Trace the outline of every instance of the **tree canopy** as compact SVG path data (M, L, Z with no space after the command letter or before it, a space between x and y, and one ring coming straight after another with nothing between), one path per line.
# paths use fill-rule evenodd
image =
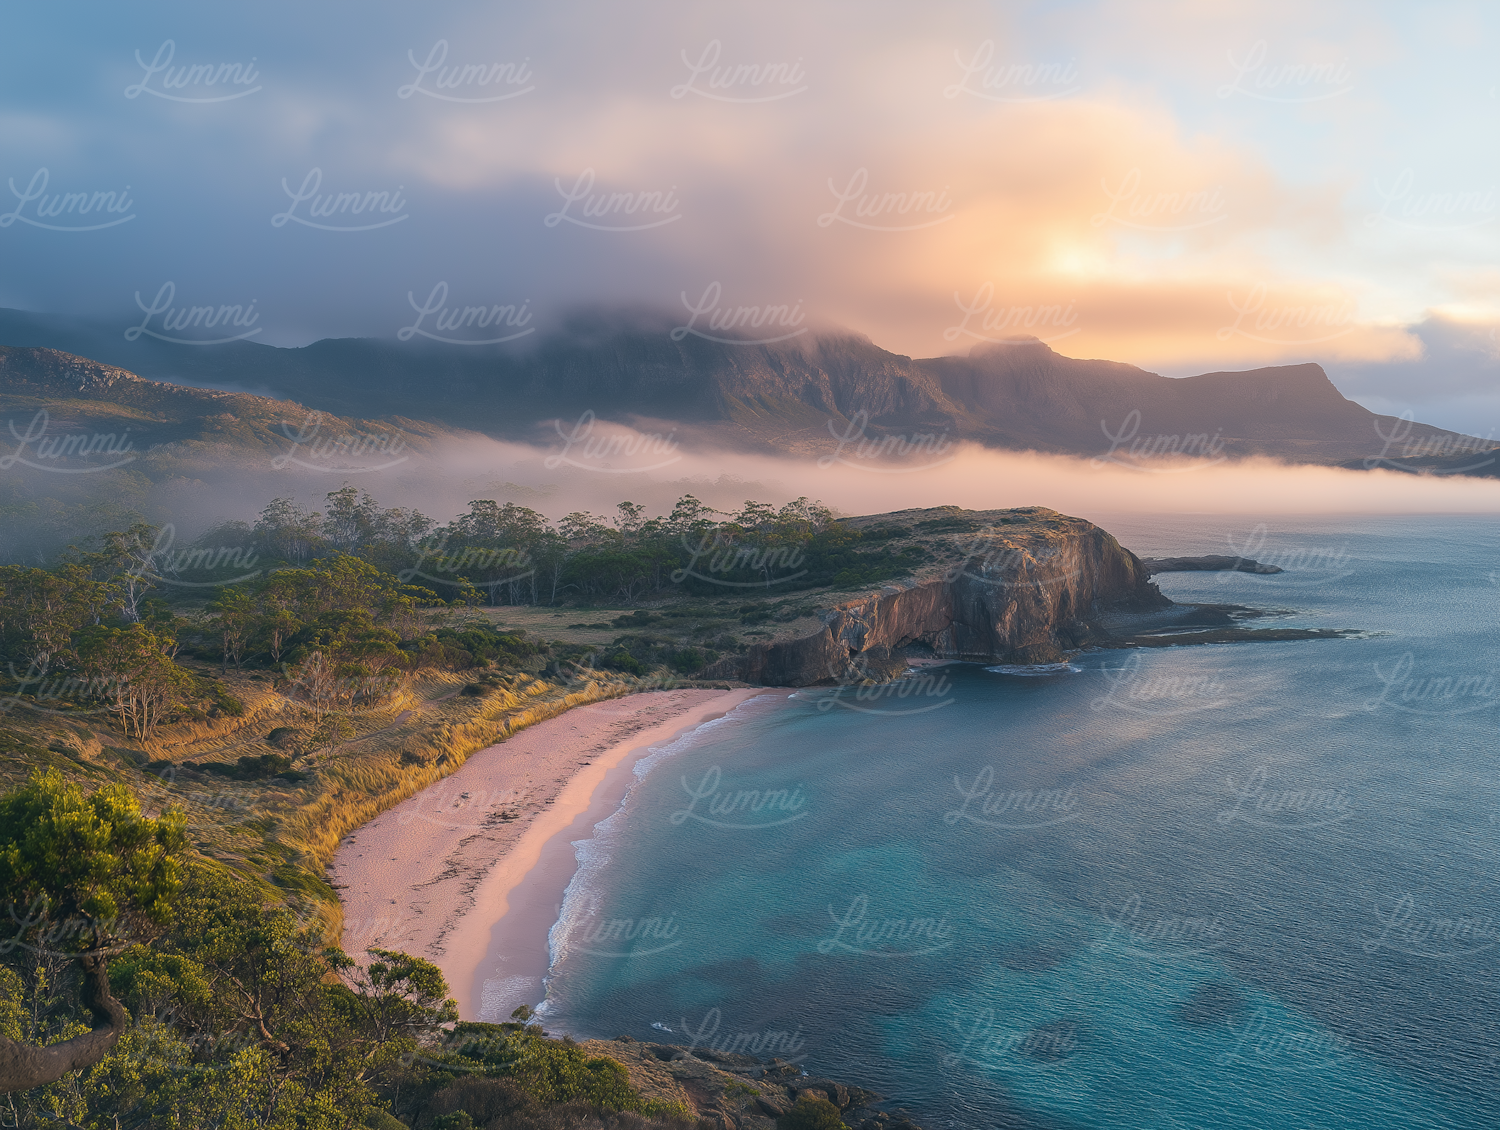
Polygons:
M69 1072L100 1062L125 1033L126 1019L110 988L107 966L110 951L144 922L161 923L170 915L171 899L181 885L181 856L186 848L185 819L179 811L154 818L141 814L136 798L122 785L107 786L88 796L54 770L35 775L26 786L0 798L0 889L8 892L14 933L4 941L9 952L77 958L86 976L83 1001L95 1020L92 1029L48 1046L29 1045L11 1036L0 1037L0 1092L24 1090L56 1081Z

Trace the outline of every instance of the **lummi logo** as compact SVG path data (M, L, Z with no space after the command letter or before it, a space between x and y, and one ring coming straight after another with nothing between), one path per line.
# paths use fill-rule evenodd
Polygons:
M1130 650L1120 667L1101 666L1100 672L1109 684L1109 690L1090 704L1093 710L1119 709L1135 714L1156 717L1183 714L1222 708L1231 700L1216 671L1163 671L1148 667L1139 650Z
M136 99L143 93L167 100L184 103L219 103L246 97L262 90L255 56L247 63L201 63L172 66L176 46L174 40L168 39L162 43L149 63L143 59L139 50L135 51L135 59L145 72L142 78L124 89L125 98ZM220 94L218 90L234 87L244 88Z
M1117 913L1106 907L1102 915L1110 928L1091 944L1095 952L1118 946L1138 955L1156 958L1168 953L1175 957L1208 952L1225 944L1228 940L1227 928L1219 915L1210 916L1150 915L1145 912L1140 896L1133 893L1124 900Z
M1402 170L1387 188L1377 180L1374 185L1382 207L1366 217L1366 227L1389 223L1415 230L1437 232L1460 231L1481 227L1495 221L1500 204L1495 187L1449 191L1414 192L1415 172L1409 167Z
M272 459L272 467L280 471L289 465L326 472L353 473L383 470L407 461L405 438L399 433L334 432L326 435L323 429L324 412L311 412L295 427L283 420L281 431L291 443L290 449Z
M306 174L298 190L292 190L286 179L282 178L282 186L291 203L287 209L271 216L271 226L278 228L284 227L289 221L320 230L344 232L368 231L388 227L410 218L406 210L407 202L402 195L405 186L398 186L394 192L387 190L322 194L320 190L323 176L321 168L314 167ZM307 202L306 216L297 214L298 207ZM373 222L359 223L349 221L367 219ZM336 219L341 222L324 223L319 221Z
M42 713L72 716L109 712L111 701L119 701L123 694L128 694L129 682L124 678L103 676L87 677L66 673L49 675L50 657L45 660L33 660L24 673L8 662L11 686L10 692L0 697L0 714L5 714L22 703L30 710Z
M1408 892L1400 895L1388 916L1376 908L1375 917L1381 929L1377 935L1363 940L1362 949L1371 956L1385 949L1420 958L1447 959L1467 957L1492 949L1500 942L1500 924L1493 914L1459 915L1420 913L1414 894Z
M448 779L418 791L406 804L400 807L396 822L403 827L417 820L449 828L489 828L518 819L520 811L526 806L526 798L517 789L469 790L459 791ZM403 573L399 578L405 583L410 579Z
M942 93L945 98L951 100L965 94L993 102L1022 103L1049 101L1068 97L1079 92L1078 73L1073 63L1014 63L994 65L995 45L994 40L985 40L979 46L971 59L966 60L956 51L954 57L962 73L960 81L945 88Z
M13 178L8 181L10 190L18 202L11 212L0 214L0 228L7 228L18 222L50 231L80 232L101 230L127 223L135 218L129 184L122 190L47 193L50 175L48 168L42 166L36 170L24 191L17 188ZM25 215L28 206L33 204L32 215ZM47 222L65 219L71 222ZM102 221L93 223L86 222L95 219Z
M1080 1049L1077 1024L1065 1020L1049 1022L1033 1028L1007 1028L998 1024L994 1008L984 1007L968 1025L958 1017L954 1018L953 1026L964 1038L959 1050L943 1055L943 1067L952 1068L964 1063L980 1067L994 1067L1001 1061L1018 1056L1047 1063L1056 1063L1068 1059Z
M15 932L0 940L0 955L9 955L17 948L39 954L54 954L70 957L80 949L87 948L93 938L114 936L122 923L116 915L98 920L86 915L71 916L60 920L53 917L56 907L50 907L45 896L38 895L29 906L11 902L5 908Z
M966 304L959 292L954 292L954 300L963 316L959 323L945 328L942 335L945 341L956 342L962 335L990 343L1022 346L1057 341L1081 331L1073 302L1064 307L1056 304L994 307L994 284L987 280L977 291L972 302Z
M872 919L869 915L870 899L862 893L853 897L847 909L841 915L829 904L828 913L835 927L832 935L819 941L816 947L818 954L844 953L865 956L896 958L920 956L946 949L953 944L953 929L946 916L940 918L926 917Z
M141 323L124 330L124 339L135 342L142 334L165 342L187 345L217 345L248 338L260 333L263 327L253 324L260 318L253 298L247 306L243 304L175 307L175 283L169 280L163 284L149 304L143 300L139 291L135 292L135 302L144 313ZM174 336L191 329L222 331L242 327L250 327L237 334L207 338ZM161 314L160 330L150 328L152 320Z
M994 767L985 765L978 773L972 785L966 785L956 774L953 780L955 788L963 799L959 807L946 813L942 819L950 827L964 821L987 827L1009 830L1027 830L1069 822L1080 817L1079 801L1073 789L1037 789L994 791Z
M1211 435L1207 433L1141 435L1142 412L1134 408L1125 418L1116 431L1111 431L1108 421L1101 420L1100 426L1110 445L1106 452L1089 460L1095 468L1110 464L1157 473L1181 473L1199 470L1226 461L1228 457L1224 453L1226 442L1222 437L1222 428Z
M779 305L721 307L722 287L718 281L712 281L695 306L682 291L681 301L690 314L688 322L669 331L672 342L681 341L689 334L722 344L737 345L769 344L787 340L807 332L809 327L801 324L805 319L800 298L793 306ZM769 330L775 336L741 337L716 336L724 333L738 331L743 332ZM775 334L776 330L790 328L790 332Z
M1098 228L1110 223L1143 231L1180 232L1204 228L1228 219L1227 205L1221 185L1208 190L1141 192L1142 174L1138 167L1126 172L1117 188L1111 188L1107 180L1100 183L1109 202L1109 207L1091 217L1091 224Z
M720 102L743 103L764 103L782 100L804 93L808 88L801 58L795 63L776 62L728 64L721 66L722 41L710 40L694 62L685 48L680 54L689 74L687 80L670 89L672 99L681 99L690 94Z
M587 903L581 908L569 908L566 923L559 921L550 942L555 952L574 951L614 958L628 958L650 956L672 949L681 944L680 927L674 916L624 917L609 917L601 912L601 899L596 895L590 895Z
M1023 546L1011 541L1011 531L1003 526L993 526L953 540L953 563L943 575L949 584L962 577L990 586L1031 591L1072 586L1082 574L1081 563L1058 547L1046 544Z
M955 218L946 185L941 192L928 191L868 193L869 173L864 166L856 170L842 191L830 177L827 187L838 202L832 211L821 214L815 221L820 228L826 228L837 222L870 231L899 232L929 228Z
M1268 344L1299 346L1319 344L1347 335L1355 329L1357 306L1347 299L1322 303L1285 303L1277 305L1267 303L1268 290L1264 284L1256 284L1241 304L1231 291L1225 296L1235 316L1232 322L1216 330L1217 339L1226 342L1237 335Z
M688 562L670 575L672 583L681 584L690 577L725 587L762 589L796 580L807 574L805 553L800 545L767 545L733 539L722 533L704 531L695 546L684 533L681 543L689 556ZM739 581L728 579L733 573L742 575L747 571L757 575L755 580Z
M955 445L945 430L939 433L884 434L873 437L866 435L870 420L868 411L861 409L849 417L841 433L831 417L826 424L837 445L833 452L820 456L817 462L820 469L826 469L836 463L856 469L881 473L908 473L925 470L947 463L956 458Z
M613 232L638 231L662 227L682 218L675 185L665 193L659 190L604 193L594 191L596 172L590 167L583 170L570 188L565 186L560 178L555 180L555 186L564 203L560 209L544 217L544 227L553 228L564 222L593 230ZM639 222L631 222L639 215Z
M1252 1065L1262 1070L1299 1073L1326 1069L1349 1061L1354 1054L1350 1045L1336 1033L1293 1022L1287 1017L1274 1018L1267 1009L1260 1008L1248 1019L1242 1028L1234 1030L1235 1046L1215 1058L1222 1067L1232 1064Z
M829 693L811 696L820 712L830 712L834 706L861 713L891 716L921 714L951 705L956 701L947 673L941 669L910 669L896 678L861 657L853 660L837 685Z
M151 548L139 544L137 560L125 572L125 576L138 580L189 588L211 589L220 588L250 580L262 573L263 569L254 567L258 559L256 552L243 547L225 546L214 547L201 545L173 550L176 534L174 525L168 522L158 530ZM207 570L221 570L227 568L243 571L231 578L197 582L179 580L180 573Z
M793 1032L770 1029L719 1034L722 1021L721 1011L716 1007L709 1010L696 1028L690 1026L685 1017L680 1020L680 1034L688 1039L689 1055L700 1045L722 1054L752 1055L763 1058L776 1057L786 1059L798 1055L807 1045L799 1027Z
M412 292L408 292L409 303L418 314L414 323L397 331L397 339L405 343L415 335L446 344L473 346L491 345L511 341L535 332L535 327L528 325L532 319L528 299L517 304L453 307L447 307L449 288L446 281L440 281L431 290L424 303L418 304ZM469 337L444 336L475 329L485 331L499 331L499 336ZM430 315L434 315L432 325L439 334L422 328L422 323Z
M484 587L492 592L501 585L517 584L532 577L537 572L534 560L526 549L517 547L463 546L449 548L448 536L445 532L434 542L425 540L420 547L415 565L402 570L396 576L405 584L410 584L417 577L435 584L458 586L460 576L467 576L472 585L474 575L486 576L476 587Z
M1392 425L1389 432L1384 429L1380 417L1376 416L1373 427L1383 444L1380 454L1364 460L1365 469L1372 469L1381 465L1400 467L1393 459L1466 457L1462 466L1428 468L1425 472L1439 475L1464 474L1492 464L1496 461L1498 447L1492 431L1486 438L1450 433L1427 434L1415 439L1411 438L1415 425L1413 413L1409 408Z
M651 471L679 461L682 457L675 436L675 427L667 433L644 433L599 421L592 409L586 409L572 427L565 431L559 418L552 422L563 445L561 451L549 454L543 465L551 470L562 464L589 470L615 474Z
M1346 58L1337 63L1267 63L1268 45L1266 40L1258 40L1239 59L1232 49L1227 55L1235 73L1233 81L1218 88L1217 97L1226 100L1238 94L1264 101L1282 103L1304 103L1322 101L1349 93L1353 88L1353 77Z
M417 72L414 80L399 87L396 92L398 98L406 100L417 94L452 103L481 104L494 103L519 97L536 90L528 57L519 63L489 63L446 66L449 44L446 39L439 39L430 49L424 62L419 62L412 51L408 50L408 59Z
M1226 541L1237 559L1246 566L1214 573L1220 584L1250 582L1274 587L1278 589L1311 587L1334 583L1353 575L1347 541L1337 549L1327 545L1304 545L1282 548L1270 544L1269 529L1265 523L1258 523L1242 542L1231 533L1226 535ZM1265 574L1247 571L1250 562L1281 569L1280 573Z
M15 450L0 456L0 471L9 470L18 464L32 469L67 474L91 473L111 470L134 461L137 456L127 427L122 433L94 433L72 432L48 435L52 421L47 409L39 409L22 432L17 430L14 420L7 420L8 428L18 445ZM105 462L89 462L90 457L101 457ZM26 455L28 448L33 453L29 459Z
M1404 653L1388 667L1376 662L1373 670L1383 685L1381 691L1362 705L1366 712L1388 707L1411 714L1437 717L1470 713L1493 708L1500 699L1500 683L1492 672L1472 672L1456 675L1419 673L1413 651Z
M1352 812L1345 789L1339 788L1312 788L1280 789L1268 787L1269 774L1266 766L1258 766L1241 782L1230 776L1226 782L1234 797L1234 803L1215 815L1216 823L1227 826L1239 821L1259 827L1281 830L1299 830L1329 826L1346 821Z
M684 776L681 784L690 799L689 807L672 813L668 820L675 826L680 826L690 819L711 826L730 829L751 829L777 826L800 820L808 814L803 808L807 800L800 786L792 789L721 791L722 770L716 765L709 768L698 783L693 784Z

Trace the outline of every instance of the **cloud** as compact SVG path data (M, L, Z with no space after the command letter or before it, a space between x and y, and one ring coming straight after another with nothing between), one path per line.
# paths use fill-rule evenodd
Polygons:
M1463 237L1406 223L1443 194L1483 189L1487 167L1455 139L1492 109L1461 102L1435 116L1430 71L1437 57L1471 58L1451 20L1428 47L1398 7L1087 3L1022 13L962 2L928 6L781 3L739 11L673 2L642 12L569 3L508 10L483 4L369 5L364 20L279 3L210 13L191 5L161 5L146 24L111 11L81 30L34 9L16 30L32 47L0 80L21 122L0 172L22 181L44 165L81 192L129 183L140 210L133 223L88 237L13 226L0 232L16 306L131 320L135 295L173 281L186 301L258 301L266 342L297 345L321 336L391 335L410 318L408 298L443 282L462 304L522 302L552 322L579 304L629 303L677 312L716 282L727 305L798 303L817 321L845 325L900 353L960 352L985 336L1029 331L1076 355L1108 357L1174 373L1308 359L1355 367L1387 363L1391 380L1425 375L1424 338L1408 328L1431 309L1454 317L1481 304L1500 219ZM218 104L123 95L170 38L176 65L254 63L261 91ZM270 224L314 168L326 195L402 192L409 218L360 233ZM1405 169L1420 169L1395 224L1380 215ZM96 77L70 87L51 80L59 70Z
M208 524L209 516L252 520L270 498L293 495L314 507L345 481L370 492L385 506L413 506L444 522L465 511L473 498L495 498L533 507L555 520L577 509L609 515L626 499L663 515L688 492L720 510L736 510L748 499L780 503L805 495L850 516L948 504L976 510L1039 505L1107 524L1112 516L1153 514L1258 515L1489 513L1500 511L1500 480L1420 477L1382 470L1358 471L1282 464L1272 460L1158 462L1142 470L1099 459L995 451L965 442L917 452L903 462L882 457L842 462L821 457L770 456L692 447L666 432L646 434L613 425L600 428L619 438L636 436L637 445L617 444L609 458L588 455L559 443L532 445L477 439L455 440L380 472L348 476L240 463L184 469L192 489L166 488L151 518L191 529Z
M1500 431L1500 324L1493 320L1466 322L1432 314L1410 330L1421 351L1415 355L1383 361L1353 361L1329 366L1329 374L1344 394L1377 412L1394 415L1409 414L1423 421L1472 435L1493 436Z

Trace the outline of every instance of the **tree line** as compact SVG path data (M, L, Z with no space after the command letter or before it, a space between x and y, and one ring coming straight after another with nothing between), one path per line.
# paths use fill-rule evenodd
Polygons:
M442 974L433 964L403 953L373 948L360 964L284 905L266 902L252 885L191 851L180 810L147 816L125 785L108 785L88 795L52 769L0 798L0 886L7 904L0 931L0 1113L6 1126L122 1130L169 1127L233 1130L330 1130L412 1126L424 1130L694 1126L683 1109L642 1099L618 1061L587 1054L570 1040L549 1038L523 1008L507 1025L460 1023Z
M425 667L558 664L585 657L514 632L488 626L442 627L433 615L453 606L633 602L673 595L749 597L790 592L816 585L872 583L911 567L913 559L885 550L879 531L859 531L839 522L828 508L802 498L778 508L751 500L735 513L718 512L687 494L666 515L650 516L637 504L622 501L610 518L575 511L554 523L532 508L481 498L443 527L413 509L383 509L373 497L348 486L330 493L320 513L283 498L269 503L254 523L226 523L179 547L172 528L138 523L44 566L0 565L0 656L8 663L7 691L58 704L85 701L109 712L127 735L145 740L170 721L244 709L222 685L178 661L189 657L239 669L248 664L280 672L282 689L311 712L318 727L343 711L385 701L408 674ZM690 674L717 658L718 650L647 642L594 661L640 675L654 664Z
M432 591L407 584L359 557L337 553L299 566L259 571L241 583L208 588L213 597L194 617L184 616L160 594L182 596L151 554L160 530L143 525L107 537L101 550L71 550L52 566L0 566L0 654L7 702L20 698L60 713L80 708L106 710L128 737L149 740L162 725L179 719L242 713L244 706L219 683L180 661L192 656L239 668L252 651L282 675L282 690L302 704L320 724L331 713L386 699L405 674L425 666L459 669L536 653L538 646L513 633L423 627L423 610L447 605Z
M669 592L702 596L760 589L780 593L825 585L870 583L893 575L912 562L882 551L879 536L841 524L830 507L803 497L782 506L751 500L736 511L718 511L690 494L682 496L667 515L650 516L640 504L624 500L611 516L575 511L554 522L532 508L491 499L473 500L467 511L443 526L412 509L383 509L369 493L347 486L328 494L323 511L312 511L285 497L268 504L255 523L225 523L200 537L184 560L198 569L231 569L251 553L258 560L297 564L330 551L358 556L406 580L432 589L451 601L556 605L570 602L637 601ZM237 562L211 563L240 550Z

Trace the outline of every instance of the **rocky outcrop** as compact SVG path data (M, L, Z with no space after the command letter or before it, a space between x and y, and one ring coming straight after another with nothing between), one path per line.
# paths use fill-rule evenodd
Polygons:
M130 371L56 350L40 348L17 348L0 346L0 387L9 392L34 392L44 394L96 393L112 391L147 383Z
M997 511L969 511L946 507L848 519L846 523L899 544L903 539L920 543L931 562L911 577L884 585L877 592L837 602L819 612L822 628L808 635L753 644L746 653L721 660L704 672L706 678L734 678L760 685L803 686L889 679L905 669L908 655L998 663L1039 664L1060 661L1066 654L1102 637L1096 621L1107 612L1168 607L1140 560L1093 523L1040 507Z
M802 1066L777 1058L768 1060L713 1049L638 1042L625 1036L611 1041L589 1040L582 1044L587 1053L614 1059L626 1068L631 1084L645 1099L680 1105L719 1130L774 1130L777 1118L789 1112L801 1096L824 1099L837 1107L844 1125L859 1130L921 1130L906 1111L890 1107L878 1093L807 1073Z
M1167 572L1211 571L1234 571L1268 575L1284 572L1279 566L1258 562L1247 558L1223 555L1207 555L1194 557L1140 558L1149 575Z

